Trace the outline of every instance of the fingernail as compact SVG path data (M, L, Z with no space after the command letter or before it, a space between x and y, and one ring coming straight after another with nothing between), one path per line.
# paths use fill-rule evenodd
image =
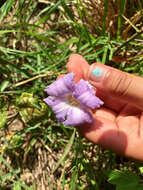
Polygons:
M91 65L89 71L88 75L88 79L95 82L102 82L107 74L109 74L109 70L106 68L104 67L106 66L103 66L99 65L101 66L97 65Z

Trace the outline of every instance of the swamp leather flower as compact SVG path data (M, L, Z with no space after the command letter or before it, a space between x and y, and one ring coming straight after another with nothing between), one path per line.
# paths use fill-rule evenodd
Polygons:
M92 116L87 108L93 109L98 108L102 105L103 105L103 103L99 98L95 96L95 91L93 87L86 81L82 79L77 83L74 82L74 73L69 73L64 76L51 84L51 85L47 86L46 91L50 96L49 97L44 99L44 100L52 109L54 113L55 113L59 123L62 123L66 126L76 126L85 123L91 123L94 121L93 120Z

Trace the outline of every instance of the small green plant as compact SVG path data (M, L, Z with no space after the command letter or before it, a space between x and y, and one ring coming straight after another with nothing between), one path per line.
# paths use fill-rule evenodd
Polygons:
M81 54L90 64L94 62L100 62L130 73L143 76L143 41L142 18L143 4L142 0L132 1L127 0L115 1L102 0L98 1L74 0L40 0L36 1L32 0L6 0L0 2L0 167L0 189L27 190L38 190L43 188L52 190L63 189L78 190L89 189L104 190L108 189L113 190L143 189L142 174L142 164L134 161L125 160L121 157L101 148L97 145L92 144L80 136L76 129L58 124L56 119L50 108L42 100L47 96L44 91L47 85L51 84L59 75L67 73L66 64L70 55L76 53Z
M112 171L109 177L109 180L108 178L109 183L116 185L116 190L127 190L131 189L132 190L136 189L139 190L143 189L143 185L142 181L143 182L141 178L136 174L128 170L125 171L115 170L113 171Z

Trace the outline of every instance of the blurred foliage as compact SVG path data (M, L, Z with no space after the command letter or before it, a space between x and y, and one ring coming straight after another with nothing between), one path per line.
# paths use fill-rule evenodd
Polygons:
M66 65L69 56L74 53L80 53L90 64L96 61L106 64L136 75L143 75L143 0L126 0L116 1L100 0L96 1L78 0L54 0L50 1L46 0L1 0L0 5L0 111L0 189L29 190L38 190L44 188L47 190L63 189L78 190L89 189L104 190L108 189L112 190L143 189L142 184L142 163L128 160L89 142L80 136L75 129L58 124L52 111L42 100L47 96L44 91L47 85L56 80L57 76L67 72ZM16 127L16 122L21 126L18 130Z
M40 121L45 118L48 117L48 112L49 112L47 107L40 99L39 103L37 98L34 99L33 94L28 93L24 92L26 93L22 93L20 97L17 100L17 107L20 115L25 123L32 123Z

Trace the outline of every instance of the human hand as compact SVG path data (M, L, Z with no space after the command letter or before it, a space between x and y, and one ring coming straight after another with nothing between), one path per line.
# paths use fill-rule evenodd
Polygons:
M93 64L90 66L81 55L75 54L70 57L67 66L69 72L75 72L75 81L78 81L82 78L89 81L96 89L96 95L104 101L104 105L100 108L96 110L92 110L92 114L95 122L91 124L86 124L78 127L79 131L88 139L93 142L101 145L101 146L119 154L135 159L143 161L143 78L139 77L126 73L105 65L98 63Z

